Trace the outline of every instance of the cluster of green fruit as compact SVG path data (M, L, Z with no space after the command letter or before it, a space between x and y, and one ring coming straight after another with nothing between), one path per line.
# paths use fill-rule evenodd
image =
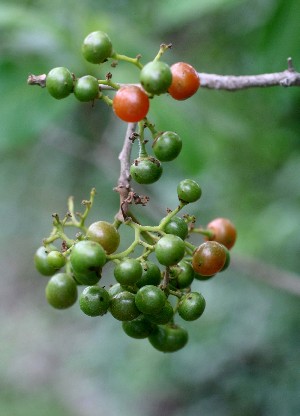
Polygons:
M228 267L230 260L229 249L235 244L236 230L232 223L225 218L218 218L209 223L205 229L195 227L195 217L187 215L180 217L176 214L189 203L198 201L201 195L201 189L195 181L186 178L178 184L177 191L179 202L178 207L166 215L157 226L142 226L129 218L125 224L133 228L135 233L135 239L125 251L117 252L120 242L119 227L125 223L116 221L112 224L105 221L96 221L86 228L85 221L92 204L95 192L93 189L90 201L85 201L87 208L84 214L74 214L72 205L63 221L54 215L53 228L52 232L35 254L35 264L38 271L44 276L52 276L46 286L46 299L54 308L65 309L76 303L78 296L78 287L85 286L79 297L80 308L87 315L92 317L101 316L108 313L122 323L123 331L131 337L139 339L148 338L153 347L164 352L174 352L184 347L188 340L188 331L174 322L177 313L184 321L193 321L201 316L205 308L205 299L201 294L190 289L194 280L208 280ZM114 281L107 288L99 283L108 264L113 264ZM186 240L193 233L201 233L206 240L197 247ZM64 231L68 226L77 227L80 232L75 239L70 239ZM138 257L134 257L134 250L140 245L144 250ZM60 249L52 244L56 242L62 243Z
M89 34L84 40L82 46L82 54L87 61L94 64L101 64L111 59L113 68L120 59L127 61L137 66L140 70L140 85L121 85L111 81L111 72L102 80L90 75L77 78L66 67L55 67L46 75L46 88L55 99L62 99L73 93L78 100L85 102L101 99L113 108L116 115L125 122L140 122L139 130L142 137L145 125L150 129L153 141L153 150L155 157L147 154L143 138L139 136L140 146L139 154L132 165L130 172L133 179L140 184L148 184L156 182L161 176L163 168L161 162L168 162L175 159L180 153L182 146L182 141L179 135L173 131L159 132L148 121L146 117L150 107L150 98L167 93L176 100L185 100L196 93L200 85L200 80L197 72L191 65L183 62L178 62L170 66L159 59L171 45L161 45L160 51L154 59L143 66L140 61L140 57L132 58L114 52L111 40L107 34L101 31L96 31ZM103 87L108 87L116 91L113 99L104 94Z
M35 254L35 266L42 275L51 276L46 288L46 298L54 308L63 309L72 306L78 300L78 287L85 286L79 297L80 308L86 315L94 317L108 313L122 323L123 331L132 338L148 338L153 347L164 352L174 352L184 347L188 340L188 332L174 321L177 313L184 321L194 321L203 314L206 304L203 296L190 288L194 280L208 280L228 267L230 260L229 251L235 243L236 231L232 223L225 218L218 218L209 223L206 228L195 227L196 217L186 214L179 218L178 213L186 206L199 200L202 190L196 181L185 179L178 184L177 189L179 204L174 210L170 210L157 226L143 226L124 212L121 220L118 214L114 222L98 221L86 228L85 223L95 195L95 190L91 191L90 201L83 201L86 206L84 213L75 214L72 199L69 199L68 214L61 220L55 213L52 232ZM140 63L140 57L132 58L116 53L107 34L98 30L88 35L84 40L82 47L83 56L89 62L100 65L111 58L113 67L121 60L129 62L140 69L139 84L121 85L113 82L111 72L102 80L89 75L77 79L66 67L53 68L47 75L45 87L55 99L65 98L72 93L81 101L86 102L101 99L113 108L115 114L126 123L138 123L138 133L134 132L129 139L139 143L138 157L130 165L130 177L139 184L150 184L156 182L162 175L162 163L174 160L181 151L182 141L179 135L172 131L158 132L147 118L151 97L167 93L176 100L184 100L195 94L200 85L198 72L190 65L181 61L170 66L159 59L171 45L162 45L156 57L144 66ZM134 231L134 240L125 250L117 252L120 242L119 228L124 225L131 227ZM114 280L109 287L101 286L100 282L109 265L113 265ZM146 151L145 129L151 131L153 156ZM196 246L187 240L191 234L201 234L205 241ZM76 228L79 232L73 240L65 233L68 227ZM112 99L106 94L106 90L113 90L115 95ZM136 247L142 248L142 254L135 255ZM129 185L124 186L129 192L133 192Z

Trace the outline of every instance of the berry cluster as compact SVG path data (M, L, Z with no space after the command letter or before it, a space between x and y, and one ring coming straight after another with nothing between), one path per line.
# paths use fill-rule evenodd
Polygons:
M116 320L121 321L124 332L131 337L139 339L147 337L154 348L164 352L174 352L185 346L189 337L187 331L174 322L177 313L184 321L193 321L201 316L205 308L205 298L191 287L194 280L207 280L226 269L230 261L229 249L234 245L236 237L236 229L228 219L218 218L209 223L205 229L195 227L195 217L187 215L178 216L179 212L189 203L198 201L201 195L201 189L195 181L186 178L178 184L177 191L179 202L178 206L164 217L157 226L142 226L129 217L124 223L116 222L97 221L86 227L85 222L92 205L95 193L93 188L90 200L82 202L87 206L84 213L74 213L73 200L69 199L69 211L62 220L54 213L53 229L48 238L44 239L44 244L35 253L35 266L42 275L51 276L46 288L46 299L54 308L63 309L70 307L78 300L78 286L85 286L79 297L79 305L84 314L92 317L101 316L109 312ZM120 242L119 228L123 223L134 230L134 239L127 249L117 252ZM101 278L109 264L113 264L114 281L107 287L101 285ZM197 247L186 240L193 233L202 234L205 240ZM76 227L78 231L75 239L69 238L66 233L67 227ZM142 253L134 258L134 252L138 246L142 247Z
M174 321L177 314L185 321L197 320L203 313L206 305L203 295L192 289L193 280L207 280L226 269L231 261L229 251L236 241L236 229L228 219L216 218L204 228L196 226L196 218L188 214L178 215L184 207L199 200L202 192L198 183L190 179L183 180L177 185L178 206L172 210L168 209L165 217L155 226L142 225L127 209L132 204L146 205L148 198L137 195L129 185L130 179L141 184L150 184L159 180L162 174L162 163L174 160L181 153L182 139L173 131L159 132L147 117L151 97L167 93L176 100L184 100L195 94L200 85L199 75L191 65L181 62L170 66L159 59L171 45L162 45L155 59L143 66L139 57L133 58L115 53L108 34L98 31L88 35L83 42L82 51L84 59L97 65L112 59L112 67L122 60L133 64L140 69L139 84L123 85L112 82L111 72L101 81L90 75L77 78L66 67L53 68L46 77L46 88L55 99L62 99L73 93L78 100L87 102L101 99L110 106L119 118L128 123L138 123L138 132L133 132L129 138L133 142L138 141L139 147L138 157L131 162L128 183L123 188L123 195L119 212L112 223L101 220L86 226L86 221L95 197L95 188L91 192L90 199L83 202L85 209L83 213L75 213L72 197L68 201L68 211L63 219L53 213L53 229L35 254L35 266L42 275L50 276L46 289L46 299L54 308L65 309L75 304L78 298L78 288L84 287L79 296L79 305L82 312L91 317L102 316L108 312L117 320L122 322L122 328L128 336L139 339L148 338L153 347L162 352L174 352L184 347L188 340L188 332ZM134 239L125 250L118 252L121 226L127 226L134 231ZM108 286L101 285L101 278L109 266L113 266L114 281ZM199 247L187 240L193 234L200 234L203 238ZM152 137L152 156L147 153L146 146L149 141L144 138L147 129ZM70 227L77 230L76 238L71 238L66 231ZM106 94L106 90L113 90L115 95L112 99Z

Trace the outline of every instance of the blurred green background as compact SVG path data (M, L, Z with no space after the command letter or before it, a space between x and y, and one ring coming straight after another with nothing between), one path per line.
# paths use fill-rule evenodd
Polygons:
M275 88L246 90L234 93L203 90L186 102L174 102L167 96L153 101L150 117L161 130L176 130L184 139L184 147L179 159L167 166L159 184L135 190L150 195L150 204L140 209L142 218L150 223L156 223L167 208L177 205L176 186L179 180L189 177L198 181L203 189L203 198L186 211L197 215L199 225L219 216L228 217L237 225L239 237L232 254L232 267L214 280L195 283L195 289L201 291L207 300L207 310L199 322L185 323L190 335L189 345L178 353L166 355L155 351L147 342L129 339L122 331L119 323L107 315L101 319L84 317L77 305L64 312L53 310L45 303L44 290L47 279L39 276L33 265L33 253L50 231L52 212L65 213L67 196L74 195L78 208L94 185L98 192L90 220L104 219L111 221L118 208L118 195L112 191L118 177L118 156L126 128L101 102L93 106L79 103L71 96L61 101L54 100L44 89L26 86L27 75L45 73L55 66L66 66L78 76L90 73L101 78L110 67L100 69L83 61L80 50L82 40L89 32L99 29L108 32L118 53L134 56L141 52L144 64L153 58L162 42L173 42L173 49L163 57L170 64L179 60L190 62L200 72L243 75L285 70L288 56L293 56L296 68L300 68L299 39L300 2L296 0L154 0L150 2L137 0L36 1L12 0L0 2L0 92L1 221L0 364L0 414L16 416L116 416L182 416L206 415L235 416L298 416L300 412L300 312L298 271L300 266L300 234L299 230L300 194L300 96L298 88ZM114 72L114 80L122 82L136 82L138 71L122 62Z

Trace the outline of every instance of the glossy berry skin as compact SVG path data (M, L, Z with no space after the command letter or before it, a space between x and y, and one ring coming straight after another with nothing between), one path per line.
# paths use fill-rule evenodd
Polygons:
M114 271L114 275L117 281L118 282L122 285L129 285L129 286L133 285L141 278L143 271L141 264L138 260L130 258L123 260L115 266Z
M45 276L51 276L55 274L57 270L57 268L52 265L48 263L48 258L49 250L47 249L43 246L40 246L35 253L34 258L34 263L36 268L39 273Z
M180 182L177 187L177 193L179 200L180 200L185 203L191 203L196 201L201 198L202 191L198 183L193 180L189 179L185 179Z
M74 83L73 77L71 73L67 68L63 67L56 67L49 72L46 77L46 87L51 96L57 99L61 99L65 98L73 91Z
M98 98L99 94L99 86L98 82L96 78L90 75L87 75L80 78L75 81L74 90L74 94L76 98L80 101L84 102L88 102Z
M172 82L168 90L173 99L180 100L185 100L189 98L196 93L200 85L200 81L199 76L196 70L190 65L186 63L182 62L178 62L171 66L172 78Z
M125 333L129 336L136 339L143 339L148 337L152 332L154 328L154 325L150 322L142 315L141 315L134 319L134 320L122 322L122 327Z
M90 63L99 64L105 61L112 55L113 51L112 47L112 43L110 39L106 33L101 31L95 31L86 36L83 42L82 47L82 53L85 59Z
M45 291L47 302L52 306L57 309L63 309L67 308L71 306L76 302L78 294L77 291L77 286L75 282L69 274L65 273L58 273L52 276L47 285Z
M179 237L171 234L167 234L160 239L156 244L155 249L155 254L160 264L167 266L171 266L177 264L183 257L185 253L185 245L183 240Z
M141 84L146 91L151 94L158 95L167 92L171 84L172 80L172 74L169 65L164 62L160 61L153 61L146 64L142 69L140 73L140 80Z
M128 85L120 88L116 93L113 99L113 109L116 115L122 120L126 122L136 122L140 121L145 118L148 112L150 105L149 99L147 95L140 87L132 85Z
M66 259L64 255L60 252L56 250L50 251L47 257L47 261L50 267L52 267L57 270L61 269L65 264L66 263Z
M178 308L178 312L182 319L186 320L187 321L192 321L198 319L203 313L205 309L206 303L204 298L200 293L196 292L190 292L181 298Z
M182 140L178 134L174 132L170 131L166 131L159 134L155 139L152 146L155 155L160 161L165 162L171 161L175 159L180 153L182 148Z
M216 218L209 223L206 227L208 230L213 232L213 236L207 239L211 240L216 241L222 244L229 249L231 249L235 243L237 235L236 229L234 225L233 225L231 221L225 218Z
M145 318L146 318L151 322L155 324L165 324L169 323L172 319L174 315L173 307L172 307L171 303L167 300L165 304L161 310L155 314L144 314Z
M155 314L161 311L166 302L166 296L164 292L158 287L153 285L146 285L139 289L135 297L135 302L138 309L144 314Z
M103 267L106 262L106 255L104 250L101 245L96 242L87 240L82 240L75 244L71 252L70 256L70 260L74 273L83 274L87 272L98 272Z
M89 286L94 285L100 281L102 269L96 269L95 271L91 271L87 270L83 271L79 271L73 270L73 276L76 282L80 285L85 285Z
M190 287L190 286L193 281L195 277L195 273L190 263L186 261L182 260L178 264L176 268L177 275L175 280L176 286L177 288L182 289ZM172 282L173 284L173 279Z
M193 254L192 261L192 265L195 272L196 273L203 276L211 276L219 272L224 266L227 258L226 253L226 248L218 242L213 241L209 241L203 243L197 248Z
M143 273L142 274L141 278L136 282L136 286L139 288L146 285L152 285L157 286L160 284L161 280L161 272L158 266L154 263L150 261L146 261L146 262L142 264Z
M175 352L183 348L187 344L188 340L188 335L187 331L183 328L177 325L159 325L154 329L152 333L148 338L152 346L159 351L164 352Z
M130 172L132 179L138 183L143 184L151 184L159 180L162 174L163 170L161 164L157 159L149 157L150 158L139 158L134 161L130 167Z
M116 319L120 321L130 321L136 318L141 314L135 303L135 296L132 292L124 291L117 294L111 298L110 305L109 309L112 316Z
M91 224L88 229L86 234L89 240L95 241L101 245L107 254L111 254L115 252L119 246L120 242L120 235L118 231L114 225L105 221L98 221Z
M110 286L110 289L109 287L108 291L110 298L111 298L119 293L120 293L125 290L121 285L120 283L115 283L114 285Z
M175 216L170 220L164 228L164 232L168 234L178 235L177 236L184 240L188 235L188 226L184 219Z
M110 297L108 293L104 288L97 286L89 286L85 288L80 296L79 301L80 309L87 315L93 317L102 315L106 313L109 307L110 301Z
M225 271L229 266L230 265L231 257L230 252L228 248L224 246L224 248L226 252L226 260L224 265L220 271L221 272Z

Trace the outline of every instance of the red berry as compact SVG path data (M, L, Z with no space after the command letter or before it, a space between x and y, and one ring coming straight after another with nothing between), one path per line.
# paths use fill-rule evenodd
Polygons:
M196 70L190 65L186 63L182 62L178 62L171 66L172 78L172 82L168 90L168 91L173 98L177 100L185 100L195 94L200 86L200 81L199 76Z

